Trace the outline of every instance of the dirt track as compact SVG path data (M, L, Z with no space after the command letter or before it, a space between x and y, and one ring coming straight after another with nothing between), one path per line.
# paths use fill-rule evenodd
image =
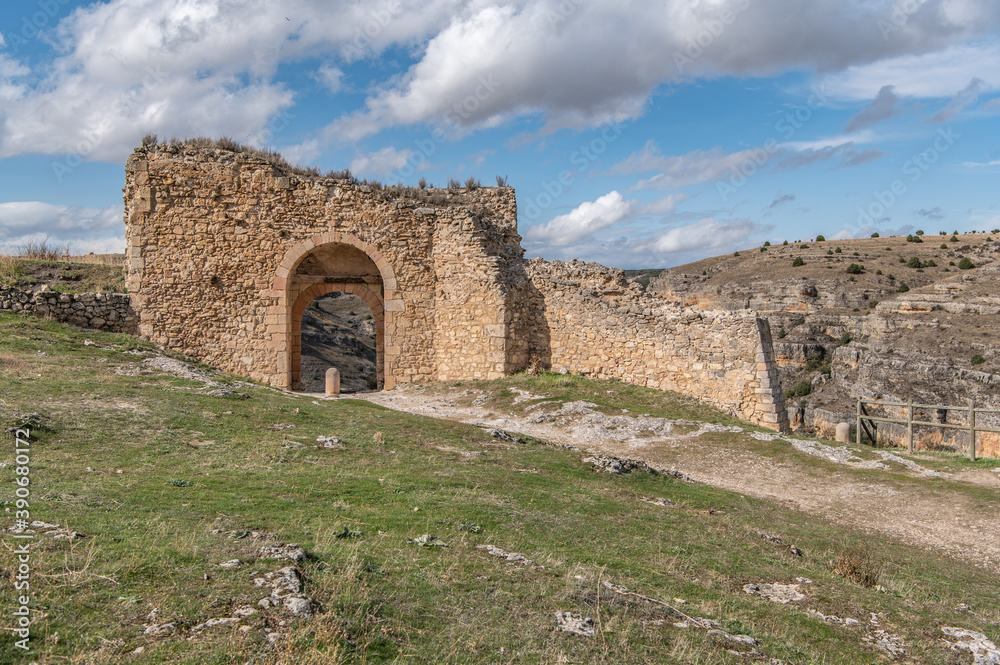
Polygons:
M1000 464L993 470L971 470L956 474L941 474L927 470L913 460L882 452L882 460L861 460L844 447L753 432L742 434L760 440L781 439L781 443L792 443L796 450L783 461L748 450L728 448L703 440L704 435L719 430L739 433L740 429L632 415L608 416L591 409L587 402L544 403L521 415L511 413L500 415L476 404L465 390L444 393L409 388L354 396L395 410L516 432L553 442L572 445L583 450L642 460L659 469L676 469L702 483L775 502L863 530L875 530L909 544L942 552L994 571L1000 571ZM955 489L955 482L994 489L995 493L986 500ZM848 471L849 467L879 469L862 476ZM541 397L524 393L525 400Z

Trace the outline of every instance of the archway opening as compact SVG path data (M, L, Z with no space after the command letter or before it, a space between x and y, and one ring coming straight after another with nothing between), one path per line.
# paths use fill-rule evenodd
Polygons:
M301 334L301 389L305 392L323 392L325 388L325 376L327 369L334 367L340 371L341 392L348 393L369 391L378 389L376 326L373 313L365 301L352 293L332 292L313 299L303 313L300 326Z
M381 389L385 379L384 356L384 333L385 313L382 276L376 264L366 253L351 245L333 242L321 245L304 255L295 266L288 284L291 330L289 354L292 390L323 392L327 368L334 367L340 371L342 390L346 392Z

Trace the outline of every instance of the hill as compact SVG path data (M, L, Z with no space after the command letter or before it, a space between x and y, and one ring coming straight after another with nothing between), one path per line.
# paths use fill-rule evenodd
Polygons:
M857 397L960 406L974 400L979 407L1000 407L994 386L1000 384L1000 355L990 340L1000 329L1000 274L997 260L1000 244L999 234L936 235L811 242L751 249L666 270L651 281L649 289L694 308L752 309L770 320L785 393L790 398L792 423L832 436L831 426L839 421L852 421ZM921 445L960 447L966 442L932 432L920 432ZM997 439L988 437L983 444L996 455L1000 449ZM897 444L902 432L886 429Z
M21 656L10 630L0 636L5 662L271 663L434 662L877 663L890 656L899 662L956 663L972 658L955 643L1000 639L995 561L956 558L781 503L688 481L683 471L590 453L525 435L397 412L359 399L326 400L268 389L167 355L133 337L80 330L36 319L0 314L0 421L6 429L5 474L30 479L20 507L8 483L2 521L7 544L30 542L31 652ZM768 456L805 474L844 478L844 490L913 491L969 504L967 515L995 542L995 490L944 476L922 477L895 463L888 467L837 465L681 396L610 382L555 375L518 376L498 381L444 385L497 415L514 409L545 424L571 412L621 416L625 410L659 422L660 431L636 434L653 442L666 430L675 444L729 451L735 474L750 454ZM986 466L951 457L925 457L921 463L951 474L993 475ZM16 565L9 549L2 565L10 576Z

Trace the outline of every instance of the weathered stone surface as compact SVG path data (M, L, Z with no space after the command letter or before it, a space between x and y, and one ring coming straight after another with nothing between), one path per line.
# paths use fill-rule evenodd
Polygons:
M0 311L31 313L80 326L111 332L121 332L136 333L138 318L132 308L129 296L121 294L69 294L43 290L32 294L10 286L0 285Z
M594 264L524 261L517 228L516 198L511 188L425 190L372 187L344 179L291 175L251 155L220 150L155 146L136 149L127 164L125 194L128 245L126 279L139 320L139 333L155 342L214 365L283 388L298 388L301 375L301 316L311 299L336 290L364 298L375 319L378 383L387 390L402 383L436 380L494 378L534 365L679 392L698 397L750 421L777 429L788 428L768 324L748 313L690 311L629 285L621 271Z

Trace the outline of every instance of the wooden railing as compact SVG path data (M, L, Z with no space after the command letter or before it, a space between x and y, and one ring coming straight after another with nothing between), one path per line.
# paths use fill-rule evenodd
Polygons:
M996 433L1000 434L1000 429L977 426L976 421L977 414L983 415L1000 413L999 409L977 408L972 402L967 406L916 404L911 401L904 403L887 402L878 400L867 400L859 398L857 405L857 418L856 441L859 446L862 442L862 433L868 436L874 446L877 433L877 422L907 426L907 445L909 454L914 452L913 426L963 430L968 431L970 436L969 457L971 461L976 461L976 435L981 432ZM967 424L959 424L914 420L914 409L927 409L964 412L968 413ZM866 405L905 409L905 419L870 416Z

